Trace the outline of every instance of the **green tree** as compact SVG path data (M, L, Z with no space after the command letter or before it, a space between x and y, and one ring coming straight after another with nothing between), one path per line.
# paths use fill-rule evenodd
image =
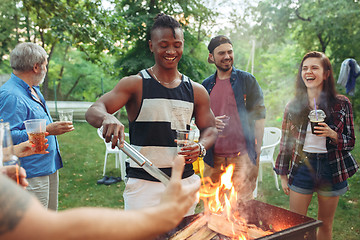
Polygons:
M305 51L316 50L324 52L330 57L335 65L335 69L339 70L341 62L346 58L351 57L358 59L360 58L360 22L356 20L360 13L360 2L352 0L347 1L337 0L332 1L320 0L308 0L304 1L286 0L267 0L259 2L258 6L251 8L255 25L253 29L256 35L267 45L274 42L284 42L288 36L294 39Z
M87 60L101 64L100 60L103 55L105 50L113 54L118 51L116 42L122 39L126 23L122 18L118 18L114 19L107 11L102 8L101 0L78 0L74 1L60 0L7 0L0 3L0 10L2 14L0 38L2 39L1 52L1 57L12 48L20 41L30 41L39 43L48 53L48 62L51 62L54 50L58 44L65 44L67 48L74 47L84 52ZM46 99L48 95L49 81L47 75L41 89ZM107 65L102 67L109 68Z
M0 66L3 61L3 56L8 54L10 50L15 46L19 39L19 30L20 26L19 25L20 17L16 6L19 2L15 0L10 1L10 0L0 1Z
M360 22L356 20L360 13L360 2L356 0L343 1L341 0L327 1L323 0L306 0L302 1L290 0L267 0L260 1L255 5L249 4L245 11L247 14L242 18L236 17L238 27L236 33L242 32L256 39L257 50L260 51L256 55L256 64L258 70L254 73L267 95L269 90L273 91L275 84L283 81L286 77L289 84L293 82L293 78L289 77L296 71L302 56L307 52L312 50L323 51L330 59L333 65L335 77L337 77L340 70L341 64L346 58L356 58L359 62L360 56ZM354 108L354 114L359 122L360 113L357 106L359 106L360 88L359 83L356 87L356 95L350 98ZM344 93L343 87L337 86L341 93ZM270 109L276 101L272 97ZM285 95L278 92L276 99ZM283 92L290 85L285 83ZM287 49L293 49L289 52ZM279 66L285 66L280 69Z
M95 101L104 92L111 90L117 82L117 80L114 75L106 71L97 64L89 61L85 52L79 50L74 47L69 47L65 44L58 44L54 51L48 74L50 80L50 89L55 90L49 92L49 98L61 101ZM98 59L106 65L113 66L114 62L114 58L108 56L104 56Z
M75 46L86 54L88 60L94 62L98 61L103 51L107 48L110 52L114 52L114 43L117 39L112 37L121 35L117 29L121 29L121 25L126 23L116 20L117 26L110 22L106 12L101 7L101 1L97 0L93 1L89 0L77 1L37 0L39 1L24 1L24 7L33 17L34 25L40 29L36 34L40 36L44 48L46 44L49 52L49 63L55 47L58 43L64 42L71 46ZM47 96L48 82L49 81L45 80L43 86L44 95Z

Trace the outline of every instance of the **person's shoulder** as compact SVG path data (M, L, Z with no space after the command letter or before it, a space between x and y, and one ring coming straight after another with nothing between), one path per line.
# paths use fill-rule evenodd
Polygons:
M300 103L295 97L293 98L285 104L285 106L284 113L289 114L294 114L296 115L300 113L302 109L301 105L301 101Z
M256 80L254 76L255 75L253 75L250 73L243 70L238 69L234 68L233 71L233 73L237 75L239 78L251 80Z
M140 73L136 74L123 77L121 80L123 79L129 81L134 80L132 81L140 80L142 79L142 75L141 77Z
M190 83L191 83L194 93L195 96L200 95L198 96L202 96L202 94L208 95L206 94L208 94L204 86L201 84L192 80L189 78L188 78Z
M1 86L0 87L0 94L3 94L9 92L9 88L7 87L6 82Z
M348 99L349 98L344 95L338 94L336 97L337 101L342 102L350 102L350 100Z
M140 74L134 74L136 75L132 75L126 76L120 79L119 82L120 83L123 85L124 84L137 84L142 82L142 78Z
M194 86L201 86L201 87L203 86L199 83L193 80L188 76L182 73L181 73L183 81L186 83L189 83L193 85Z
M205 89L203 85L190 79L189 79L194 89L194 90L199 89Z
M287 109L293 109L297 107L296 104L296 103L295 99L292 99L286 103L285 108L285 109L289 110Z
M212 74L206 78L201 82L205 82L210 80L210 79L214 78L214 75L216 74Z
M6 83L0 87L0 98L6 98L7 101L12 100L21 99L24 95L23 91L22 91L15 86L11 85L5 85Z
M15 86L14 85L10 79L9 80L5 82L1 87L0 85L0 92L8 91L12 91L10 90L14 89Z
M216 73L212 74L203 80L202 83L203 85L209 82L215 78L215 74Z
M15 94L20 94L20 95L27 91L27 90L29 87L30 86L21 79L14 75L13 75L0 87L0 91L3 92L11 93L17 95Z
M137 92L141 89L142 83L142 77L139 75L138 74L134 75L126 76L120 79L117 84L113 89L112 92L114 93L123 92L125 91L129 93L133 93Z
M344 105L351 105L351 100L350 102L349 98L344 95L339 94L336 96L336 100L337 104Z

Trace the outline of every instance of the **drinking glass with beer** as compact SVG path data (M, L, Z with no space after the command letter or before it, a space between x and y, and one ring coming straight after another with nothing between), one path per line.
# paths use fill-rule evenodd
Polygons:
M316 126L319 126L319 123L324 121L326 117L326 115L323 110L319 109L311 110L308 116L310 121L312 133L316 135L317 134L313 131L317 130L313 128Z
M28 134L30 143L31 143L35 145L34 149L35 153L39 153L44 151L46 148L45 143L46 123L46 119L32 119L24 121L25 127Z
M182 152L182 148L193 143L194 143L195 130L176 130L177 134L177 140L176 138L177 145L177 149L178 153L180 153Z

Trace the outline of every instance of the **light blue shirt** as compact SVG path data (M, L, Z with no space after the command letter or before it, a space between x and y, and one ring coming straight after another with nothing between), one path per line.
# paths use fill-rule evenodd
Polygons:
M10 122L11 133L14 145L28 140L28 136L25 129L24 121L30 119L46 119L46 123L47 125L53 122L49 111L46 105L45 100L38 87L33 87L39 97L41 102L37 101L35 97L32 94L29 85L12 73L10 79L5 84L0 87L0 121L6 122ZM49 175L55 172L63 166L58 143L56 136L52 135L47 136L49 147L47 148L48 154L36 154L28 157L20 158L22 167L26 170L27 176L29 178Z

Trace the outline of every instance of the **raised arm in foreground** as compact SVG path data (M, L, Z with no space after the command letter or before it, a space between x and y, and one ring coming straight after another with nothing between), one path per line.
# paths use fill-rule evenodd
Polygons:
M0 238L4 240L11 239L35 239L39 240L46 239L124 239L122 240L150 239L170 230L178 224L196 199L196 194L199 186L191 186L187 188L182 187L181 182L181 176L184 165L184 159L178 156L174 160L174 166L171 180L163 196L160 204L155 207L133 211L125 211L112 209L98 208L79 208L57 212L48 211L34 198L30 194L16 186L10 179L0 174Z

